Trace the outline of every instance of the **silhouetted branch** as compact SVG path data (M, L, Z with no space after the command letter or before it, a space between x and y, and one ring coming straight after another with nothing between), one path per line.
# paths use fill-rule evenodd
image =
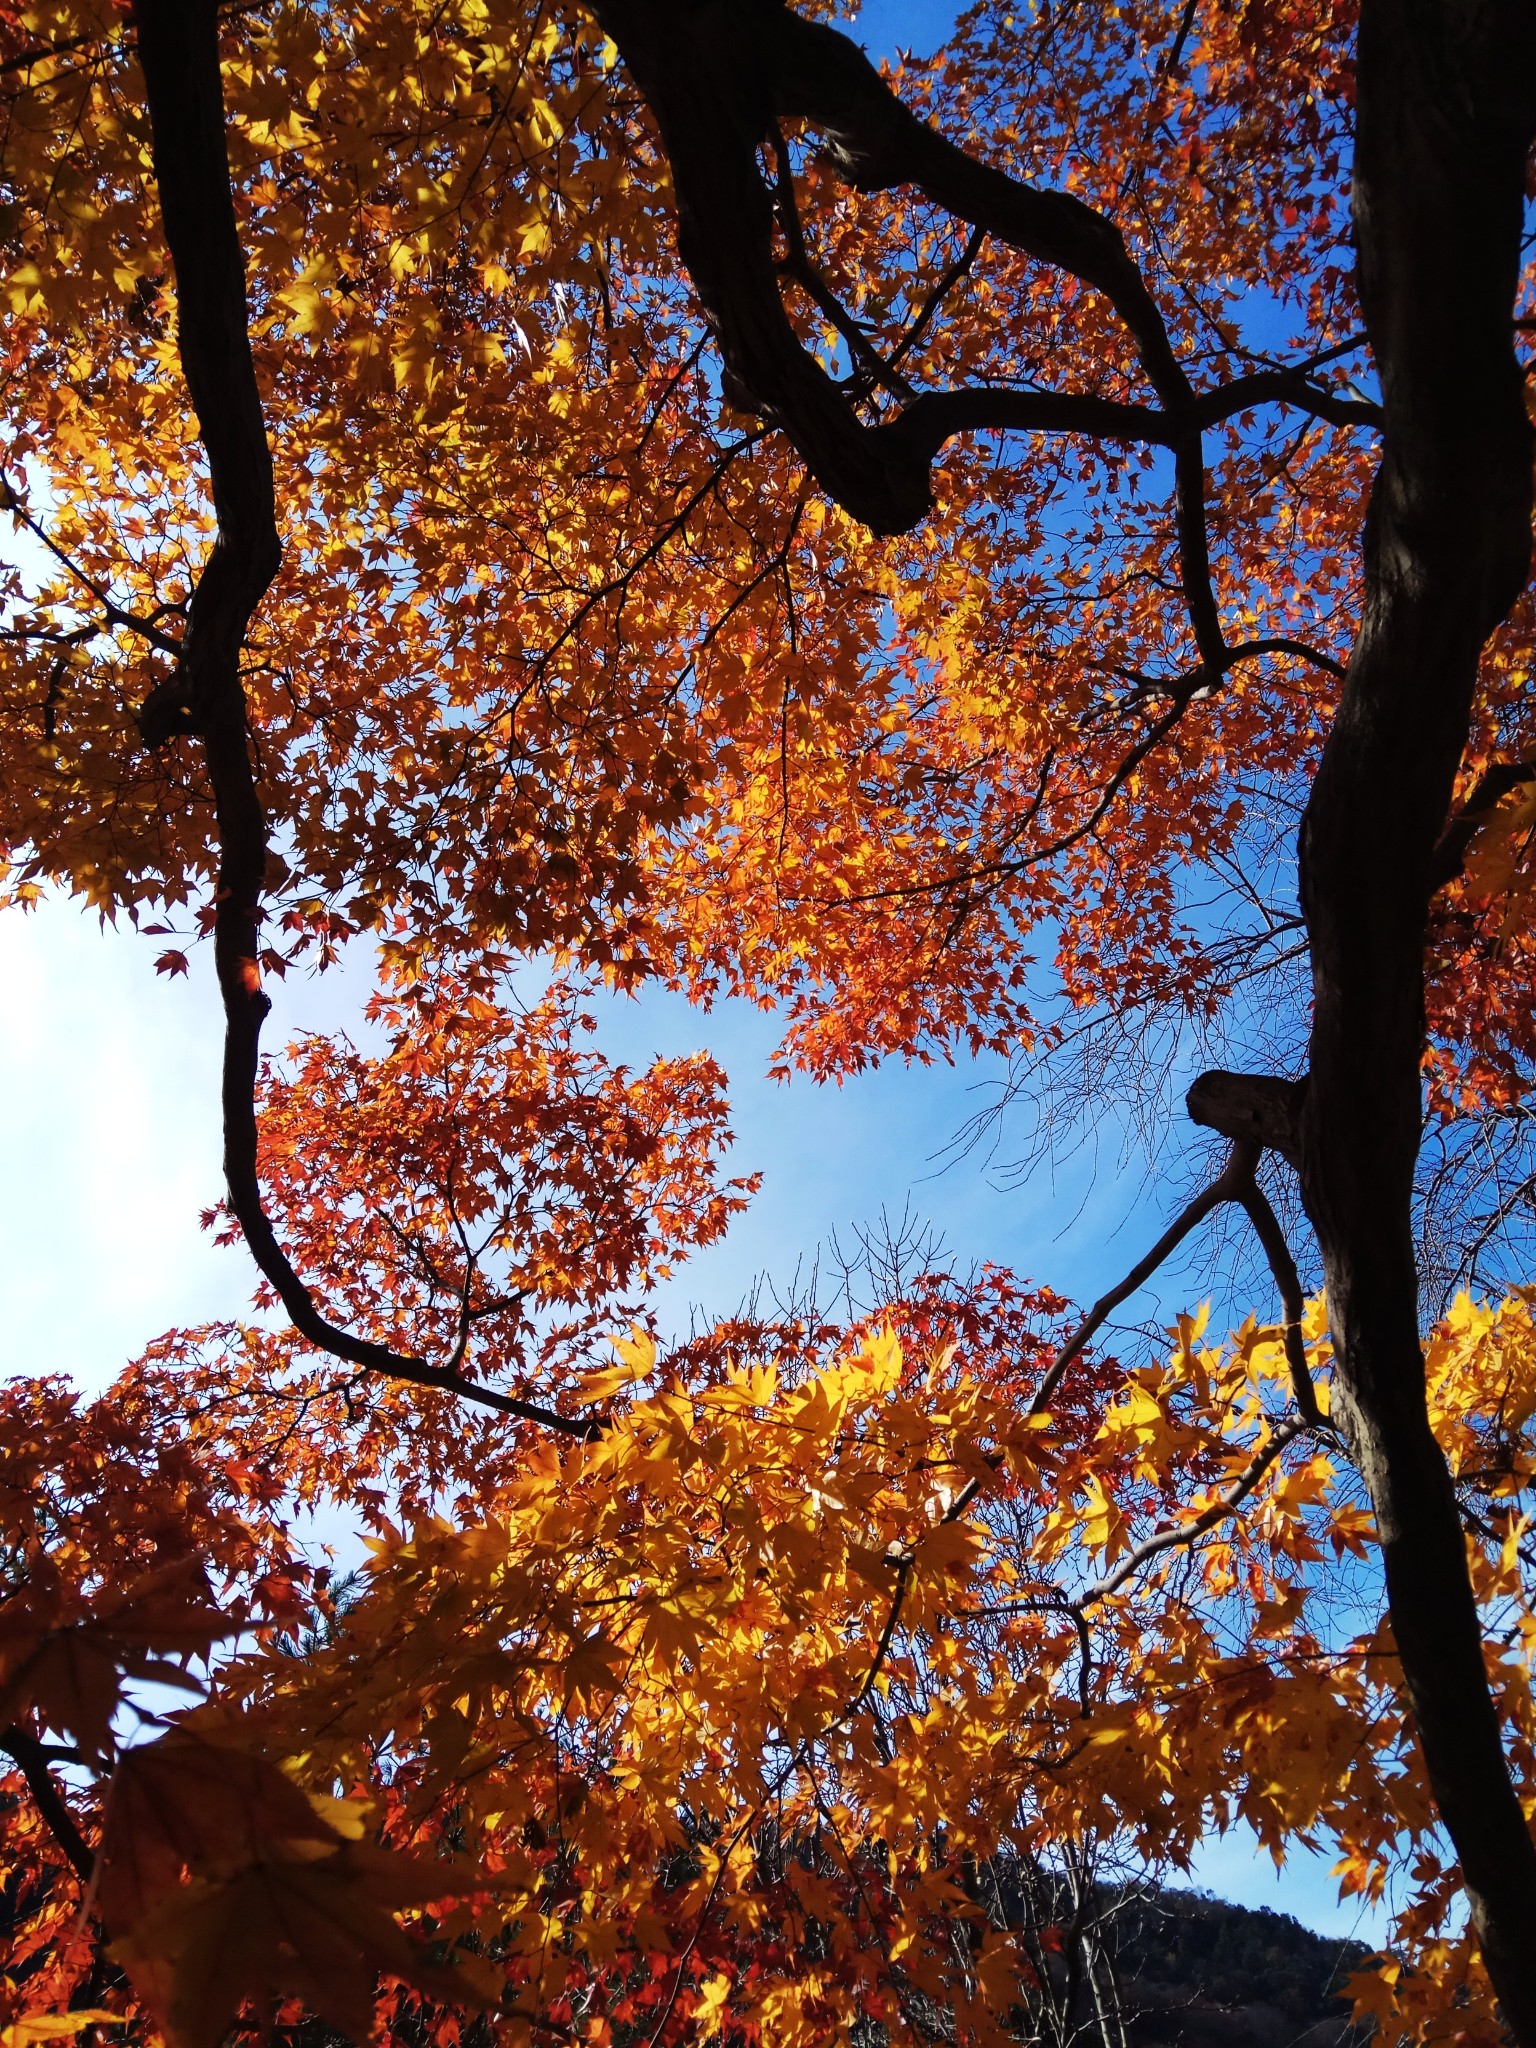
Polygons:
M1095 1304L1056 1355L1029 1404L1027 1414L1036 1415L1045 1412L1063 1375L1116 1307L1146 1282L1211 1212L1228 1201L1240 1201L1251 1178L1256 1152L1247 1143L1235 1143L1229 1158L1218 1176L1191 1200L1143 1258Z
M1485 770L1436 843L1432 857L1431 889L1435 891L1457 877L1462 871L1466 853L1476 833L1504 798L1524 783L1536 780L1536 761L1522 760L1494 764Z
M1281 1224L1255 1176L1251 1173L1246 1187L1238 1191L1237 1200L1255 1229L1281 1296L1284 1319L1283 1341L1294 1394L1300 1414L1309 1425L1316 1427L1324 1424L1310 1372L1301 1325L1304 1312L1304 1298L1299 1275Z
M95 1871L95 1857L49 1770L50 1749L29 1733L13 1723L0 1732L0 1749L13 1758L22 1774L38 1812L84 1886L90 1887Z
M1111 1571L1099 1577L1078 1596L1075 1604L1084 1609L1115 1592L1157 1554L1174 1547L1187 1546L1237 1510L1288 1445L1309 1427L1304 1421L1280 1423L1267 1443L1254 1454L1229 1489L1189 1522L1166 1526L1132 1547Z
M177 281L178 345L208 462L218 533L193 590L176 675L155 694L184 708L187 725L200 736L214 793L219 852L213 948L226 1025L223 1077L224 1167L230 1205L256 1261L301 1335L336 1358L395 1379L435 1389L582 1439L602 1428L472 1383L460 1375L339 1329L326 1318L283 1250L263 1204L257 1165L256 1087L262 1025L271 1005L261 987L260 938L268 837L253 768L240 663L249 625L281 562L271 460L249 340L244 264L231 192L218 47L218 11L212 0L140 0L139 44L151 115L153 165Z

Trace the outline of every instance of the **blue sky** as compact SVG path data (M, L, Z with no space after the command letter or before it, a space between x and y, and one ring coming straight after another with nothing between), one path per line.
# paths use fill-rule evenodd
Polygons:
M873 57L894 56L899 48L908 48L920 55L929 55L942 43L961 10L937 0L867 0L860 11L854 31Z
M14 1166L0 1259L7 1318L0 1370L61 1372L98 1386L164 1328L242 1312L251 1276L242 1253L216 1250L198 1226L198 1212L219 1195L218 1070L221 1027L209 958L198 948L190 979L169 981L154 974L155 942L107 930L72 904L56 900L31 917L0 918L0 1058L9 1083L0 1100L0 1145ZM906 1208L934 1225L960 1259L993 1259L1087 1301L1120 1276L1157 1233L1174 1198L1122 1163L1121 1130L1110 1120L1077 1156L1012 1187L975 1155L943 1163L950 1141L1002 1076L997 1063L877 1070L833 1090L763 1080L777 1023L745 1003L724 1003L706 1017L664 994L610 1004L603 1025L607 1049L631 1062L707 1043L731 1075L737 1142L732 1171L763 1170L764 1191L727 1240L690 1267L674 1286L675 1320L685 1321L689 1302L728 1311L763 1270L785 1279L837 1230ZM1193 1880L1228 1898L1289 1912L1325 1932L1370 1934L1371 1921L1339 1903L1324 1860L1299 1854L1281 1874L1241 1832L1208 1846ZM276 985L270 1046L299 1031L353 1024L365 977L347 972ZM931 0L870 0L859 29L873 55L936 46L956 12ZM1134 1306L1137 1318L1168 1316L1200 1295L1198 1266L1187 1266Z
M169 982L152 969L159 942L107 930L73 904L56 899L32 915L0 918L0 1059L9 1084L0 1096L0 1153L14 1163L0 1261L7 1312L0 1371L60 1371L98 1387L164 1328L243 1312L252 1275L242 1252L213 1248L197 1216L219 1194L218 1071L221 1022L206 949L194 951L192 977ZM705 1016L659 994L610 1006L602 1036L608 1050L631 1061L707 1043L730 1073L737 1140L732 1171L763 1170L764 1191L723 1243L686 1268L673 1289L678 1322L695 1299L716 1311L733 1307L762 1270L786 1278L834 1232L904 1206L935 1224L962 1258L992 1258L1087 1300L1120 1275L1155 1236L1164 1207L1140 1176L1117 1171L1118 1141L1014 1189L1000 1187L977 1160L936 1161L996 1070L990 1067L885 1068L830 1089L762 1080L776 1033L773 1018L734 1001ZM1243 1830L1205 1848L1190 1880L1237 1902L1289 1912L1323 1932L1370 1937L1372 1921L1338 1899L1325 1859L1298 1853L1281 1873ZM336 974L275 985L270 1045L302 1029L354 1025L365 977ZM1189 1286L1133 1305L1164 1317L1198 1296Z

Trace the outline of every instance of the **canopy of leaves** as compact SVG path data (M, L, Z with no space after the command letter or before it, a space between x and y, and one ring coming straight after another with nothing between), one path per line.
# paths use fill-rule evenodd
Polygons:
M1321 1301L1308 1304L1247 1153L1175 1233L1230 1199L1256 1223L1283 1300L1223 1338L1198 1314L1122 1358L1053 1294L1004 1272L895 1274L861 1313L749 1313L669 1339L648 1294L747 1203L753 1182L727 1177L724 1077L706 1056L615 1068L590 1037L590 991L652 981L779 1008L783 1064L832 1081L876 1060L990 1050L1107 1094L1189 1036L1287 1065L1308 1027L1288 852L1358 622L1360 529L1381 417L1354 298L1347 212L1354 94L1350 0L971 9L941 56L890 72L903 101L986 164L1114 215L1155 310L1138 328L1103 290L864 163L798 112L764 132L756 166L784 312L801 353L897 469L929 434L928 505L893 533L840 507L716 344L726 316L686 272L688 202L609 17L538 0L260 0L175 16L217 38L231 197L282 566L230 645L241 785L198 684L206 573L236 552L215 407L189 395L198 283L172 260L146 73L156 8L50 0L0 9L0 250L9 318L0 411L4 504L22 546L0 585L0 829L11 905L59 888L160 938L168 974L217 966L228 1006L360 939L380 963L364 1039L312 1038L225 1076L231 1207L209 1221L251 1241L264 1275L248 1324L170 1331L93 1403L50 1378L0 1389L0 1660L6 2048L120 2018L180 2048L277 2023L453 2047L471 2014L495 2043L828 2042L861 2022L895 2040L1065 2038L1114 1972L1077 1874L1114 1853L1185 1867L1204 1834L1242 1822L1269 1851L1330 1843L1345 1890L1379 1900L1399 1873L1393 1948L1352 1985L1388 2038L1500 2038L1404 1700ZM1536 1798L1530 1514L1536 1293L1522 1286L1533 1005L1528 611L1518 609L1485 651L1457 840L1431 915L1421 1232L1440 1301L1426 1356L1432 1420L1451 1460L1514 1778ZM299 1541L310 1511L368 1533L367 1568L336 1581Z

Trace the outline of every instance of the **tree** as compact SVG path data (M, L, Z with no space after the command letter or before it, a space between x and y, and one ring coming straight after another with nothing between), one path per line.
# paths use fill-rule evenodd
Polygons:
M1526 1208L1529 445L1518 338L1536 31L1511 0L1368 0L1360 23L1319 4L973 13L947 59L882 79L843 32L775 2L328 11L142 0L132 16L71 2L7 18L8 504L50 565L9 582L6 798L14 899L61 881L115 914L172 916L202 895L227 1022L223 1105L228 1214L263 1274L265 1322L168 1338L88 1425L146 1460L173 1415L192 1467L145 1554L66 1446L81 1424L60 1392L16 1398L25 1470L58 1475L53 1517L18 1525L6 1698L39 1854L87 1871L136 1993L184 2041L216 2041L246 1998L290 1995L358 2033L379 1971L535 2026L824 2032L840 1998L895 2026L1004 2024L1023 1964L964 1889L968 1861L1106 1830L1178 1857L1211 1812L1244 1811L1270 1840L1324 1824L1362 1885L1413 1843L1415 1972L1370 1994L1415 2026L1454 2006L1475 1945L1514 2039L1536 2041L1521 1537L1530 1308L1462 1302L1424 1345L1415 1234L1503 1284L1497 1229ZM1145 1261L1073 1332L1002 1276L969 1307L922 1276L855 1318L729 1324L658 1364L633 1287L721 1227L744 1191L713 1184L723 1112L707 1066L611 1074L571 1040L589 975L785 1002L788 1058L821 1075L970 1042L1061 1061L1081 1013L1144 1031L1186 1018L1239 1044L1251 1001L1276 1073L1207 1072L1188 1105L1232 1153ZM1125 1292L1226 1202L1252 1223L1283 1317L1120 1376L1090 1344ZM263 978L366 932L380 941L382 1055L317 1043L262 1077ZM305 1657L283 1653L307 1599L282 1504L325 1494L422 1522ZM266 1646L222 1669L210 1704L118 1764L105 1836L48 1772L111 1762L124 1675L213 1644L226 1622ZM1316 1559L1362 1545L1349 1467L1364 1481L1385 1573L1391 1633L1313 1626ZM1328 1313L1311 1312L1271 1195L1292 1176L1319 1249ZM1409 1731L1471 1905L1470 1940L1443 1933L1450 1895ZM1188 1674L1242 1699L1221 1731L1201 1726ZM458 1967L408 1944L391 1912L420 1906ZM590 1334L634 1318L617 1373L585 1365ZM550 992L516 1012L511 965L555 960ZM1289 911L1285 825L1301 814L1300 917ZM206 1549L226 1576L218 1607L185 1561ZM1039 944L1055 946L1056 1001L1031 984ZM1171 1754L1189 1789L1157 1823ZM368 1791L380 1840L334 1795Z

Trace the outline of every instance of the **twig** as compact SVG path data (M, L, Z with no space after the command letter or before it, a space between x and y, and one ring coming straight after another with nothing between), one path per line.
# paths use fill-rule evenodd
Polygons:
M978 227L973 229L960 255L951 262L928 294L913 321L893 350L890 361L893 368L914 347L956 283L969 274L986 242L986 230Z
M1229 1490L1189 1522L1167 1526L1132 1547L1113 1570L1090 1584L1074 1603L1084 1609L1113 1593L1149 1560L1166 1549L1189 1544L1236 1510L1287 1446L1310 1426L1298 1420L1281 1423L1267 1442L1252 1458Z
M905 401L917 396L912 386L882 357L860 325L831 291L810 257L796 201L788 148L776 123L769 133L775 161L775 200L787 251L785 267L845 340L855 363L862 365L869 381L883 386Z

